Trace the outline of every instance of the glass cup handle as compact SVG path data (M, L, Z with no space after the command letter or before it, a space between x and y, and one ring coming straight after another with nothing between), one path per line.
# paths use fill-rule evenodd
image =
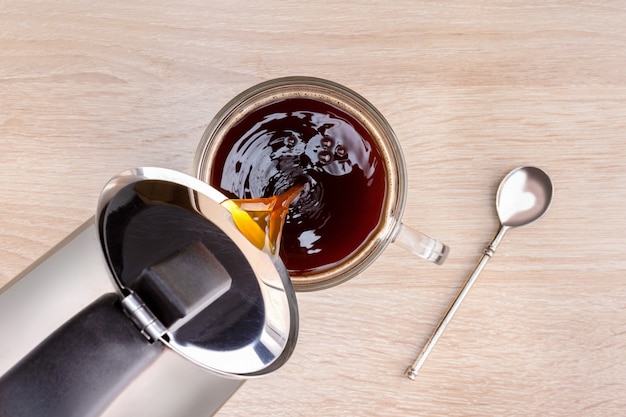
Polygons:
M424 259L436 263L434 264L440 265L444 262L449 252L449 247L441 242L424 234L401 223L393 240L394 243L403 248Z

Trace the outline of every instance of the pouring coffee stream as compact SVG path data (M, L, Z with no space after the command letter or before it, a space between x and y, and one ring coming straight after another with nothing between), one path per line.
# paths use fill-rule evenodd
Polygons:
M266 250L273 255L277 255L280 245L280 240L283 228L290 205L301 193L306 185L302 184L296 184L280 195L265 198L243 199L228 199L221 203L232 215L236 226L249 241L260 250Z
M549 208L553 195L553 187L549 176L541 169L527 166L514 169L501 181L496 197L496 207L501 227L489 245L484 249L483 254L454 301L450 306L416 359L405 373L409 379L414 380L419 370L462 302L488 261L492 257L505 234L509 229L527 225L541 218Z

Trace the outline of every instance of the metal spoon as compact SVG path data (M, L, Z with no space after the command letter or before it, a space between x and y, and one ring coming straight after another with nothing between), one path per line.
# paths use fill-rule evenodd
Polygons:
M496 197L496 207L501 226L491 243L484 249L482 256L454 301L448 309L419 355L405 373L409 379L414 380L419 370L436 343L488 261L494 254L505 233L511 228L523 226L531 223L542 217L549 208L553 195L553 187L549 176L541 169L534 167L520 167L510 172L501 182Z

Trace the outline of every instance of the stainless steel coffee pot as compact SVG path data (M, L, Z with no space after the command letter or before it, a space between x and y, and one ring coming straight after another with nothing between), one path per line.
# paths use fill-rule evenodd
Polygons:
M236 227L229 212L220 203L227 198L212 187L186 174L162 168L139 168L118 174L103 189L95 216L25 272L0 294L0 332L4 339L0 353L0 416L31 416L64 417L149 415L154 416L210 416L235 392L245 378L263 375L282 366L292 354L298 334L298 310L293 286L280 259L254 247Z

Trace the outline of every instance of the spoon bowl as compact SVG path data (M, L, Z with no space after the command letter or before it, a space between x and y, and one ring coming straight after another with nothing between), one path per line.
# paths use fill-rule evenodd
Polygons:
M517 227L527 225L541 218L546 212L551 204L553 193L552 183L548 175L542 170L536 167L520 167L510 172L502 181L499 187L496 198L496 204L498 216L501 224L506 227Z

